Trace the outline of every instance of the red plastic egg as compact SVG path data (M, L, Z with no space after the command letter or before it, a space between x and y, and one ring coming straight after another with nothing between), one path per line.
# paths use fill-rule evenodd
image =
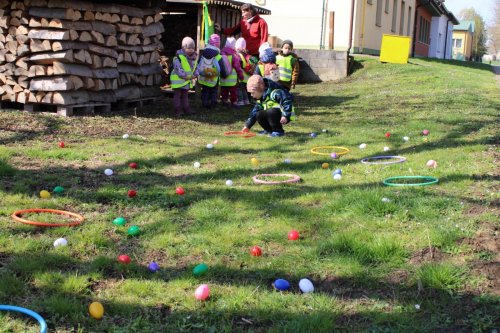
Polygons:
M185 194L185 190L181 187L177 187L175 191L176 193L176 194L180 195L184 195Z
M254 256L262 256L262 251L260 247L259 246L255 246L253 247L252 247L251 251L251 255Z
M129 264L131 262L131 258L127 255L121 255L118 257L118 261L123 264Z
M298 240L299 238L299 232L295 230L291 230L288 234L288 239L291 240Z
M58 143L58 144L60 148L64 148L65 147L65 143L62 141Z
M136 196L137 194L138 193L134 190L129 190L127 194L129 198L130 197L131 198Z
M137 169L138 166L137 163L133 162L132 161L129 165L129 167L133 169Z
M385 135L386 138L388 138L392 135L391 134L390 132L386 132Z

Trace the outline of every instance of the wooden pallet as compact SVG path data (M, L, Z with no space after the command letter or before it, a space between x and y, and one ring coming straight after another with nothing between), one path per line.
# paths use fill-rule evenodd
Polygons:
M61 116L71 116L76 114L85 115L91 115L97 112L101 112L106 113L111 111L111 104L107 103L87 103L89 104L69 105L40 104L24 104L24 111L31 112L45 112L56 113Z
M133 108L139 108L148 105L152 104L156 101L157 97L148 97L146 98L133 99L125 100L121 100L117 103L113 103L112 106L113 110L121 110Z

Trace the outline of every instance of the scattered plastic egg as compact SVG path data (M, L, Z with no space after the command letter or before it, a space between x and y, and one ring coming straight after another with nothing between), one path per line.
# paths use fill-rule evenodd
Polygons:
M287 158L287 159L284 160L285 165L286 164L290 164L291 162L291 160Z
M129 162L129 167L133 169L137 169L138 165L136 162L131 162L130 164Z
M53 244L54 247L67 246L68 243L66 239L64 238L59 238L55 240Z
M122 255L118 256L118 261L123 264L129 264L131 262L131 258L127 255Z
M365 149L367 146L367 144L365 143L363 143L359 145L360 150L361 149Z
M104 171L105 175L109 176L113 175L113 170L111 169L105 169Z
M406 142L407 142L411 139L407 136L406 136L402 138L404 139L403 140Z
M327 133L329 131L326 129L322 129L323 134L324 133Z
M258 166L259 164L259 162L257 158L251 158L251 164L254 166Z
M285 291L289 289L290 288L290 284L287 280L283 279L276 279L273 284L276 289L281 291Z
M389 198L384 198L386 197L382 198L382 202L387 203L391 201Z
M180 195L184 195L185 194L185 190L181 187L177 187L175 191L176 193L176 194Z
M94 302L89 305L89 309L88 309L90 316L94 318L95 319L100 319L103 317L104 313L104 309L103 305L99 302Z
M322 164L322 169L328 169L329 167L329 163L325 163L327 162L323 163Z
M195 162L194 162L193 166L196 168L200 168L201 167L201 163L197 161Z
M338 169L334 170L333 174L335 175L336 174L342 174L342 170L340 168L336 168Z
M389 147L385 146L383 149L383 151L388 151L391 149Z
M317 137L317 134L313 132L314 133L310 133L310 137L315 138Z
M64 192L64 188L61 186L56 186L53 190L54 193L59 194L63 193Z
M41 190L39 194L42 199L47 199L51 197L50 191L49 193L47 190Z
M139 235L141 231L139 226L135 225L128 227L127 234L130 236L135 236Z
M62 141L58 143L58 146L61 148L65 148L65 143Z
M207 284L202 284L196 289L194 295L196 299L201 301L205 300L209 297L210 293L210 290Z
M334 174L333 179L336 180L340 180L342 177L342 175L340 174Z
M210 143L206 145L206 148L209 149L213 149L214 145L213 147L213 144L210 144Z
M299 289L304 293L310 293L314 291L314 287L313 283L308 279L306 278L299 280Z
M388 138L392 135L391 134L390 132L386 132L385 135L386 138Z
M426 136L429 135L430 131L426 129L425 128L422 132L422 135Z
M213 145L215 145L219 143L219 139L218 141L217 139L213 141Z
M129 190L127 193L128 197L129 197L131 198L136 196L137 195L137 191L133 190Z
M436 168L437 166L437 162L434 160L429 160L426 164L427 167L432 168Z
M299 238L299 232L295 230L291 230L288 234L288 239L291 240L298 240Z
M251 251L251 255L254 256L262 256L262 251L260 247L259 246L255 246L253 247L252 247Z
M157 272L160 268L160 267L157 263L153 261L154 262L151 262L148 266L148 270L154 273L155 272Z
M123 217L118 217L114 219L112 223L115 225L120 226L124 226L126 223L126 219Z
M232 186L233 185L233 181L231 180L226 180L226 185L228 186Z
M204 263L200 263L202 264L199 264L193 268L193 275L197 277L201 276L207 273L208 271L208 265Z
M330 157L333 159L337 159L338 158L338 154L334 152L330 154Z

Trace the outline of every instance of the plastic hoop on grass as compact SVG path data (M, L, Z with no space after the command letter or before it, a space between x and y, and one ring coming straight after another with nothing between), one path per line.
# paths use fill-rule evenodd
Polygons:
M0 311L8 311L19 312L28 315L32 317L38 321L40 325L40 333L46 333L47 331L47 325L44 319L37 313L31 310L21 307L9 305L0 305Z
M224 132L224 136L234 136L239 137L248 138L256 136L256 134L251 132L235 131L231 131L227 132Z
M297 175L293 174L260 174L253 177L252 176L252 180L257 184L272 185L282 184L293 183L299 182L301 178ZM281 181L268 181L260 179L262 177L287 177L289 178Z
M84 221L84 217L78 214L71 212L59 210L51 209L44 209L35 208L31 209L27 209L15 211L11 216L15 221L31 225L42 227L57 227L72 226L76 226L80 224ZM76 218L77 220L73 222L65 223L58 224L54 223L41 222L24 219L20 216L27 213L50 213L72 217Z
M315 147L311 149L311 153L314 154L318 155L329 156L333 153L334 153L339 156L345 155L346 154L350 151L348 148L336 146L318 146L320 147ZM335 151L325 152L321 152L318 150L324 150L326 149L330 149L335 150L333 149L337 149L341 150L339 152Z
M402 163L406 161L406 158L401 156L372 156L374 157L369 157L361 159L361 163L371 165L385 165ZM390 160L392 159L392 161L377 161L380 160L385 160L383 159ZM370 160L375 160L371 162Z
M438 183L439 179L434 177L428 176L395 176L397 177L392 177L385 179L384 178L383 184L387 186L394 186L398 187L409 186L425 186L432 185ZM403 183L398 183L393 181L397 181L400 180L427 180L423 182Z

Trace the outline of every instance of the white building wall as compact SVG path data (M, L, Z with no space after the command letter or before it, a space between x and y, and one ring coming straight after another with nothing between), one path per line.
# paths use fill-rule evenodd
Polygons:
M453 30L453 24L452 22L448 22L447 30L448 30L446 43L446 53L444 59L452 59L452 48Z

